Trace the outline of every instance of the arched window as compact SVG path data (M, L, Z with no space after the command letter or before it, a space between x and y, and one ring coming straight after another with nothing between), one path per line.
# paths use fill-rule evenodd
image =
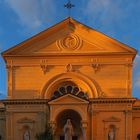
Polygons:
M67 84L69 85L64 85L55 90L53 94L51 99L55 99L66 94L71 94L79 97L84 99L88 99L88 97L87 93L83 92L80 88L75 85L73 85Z

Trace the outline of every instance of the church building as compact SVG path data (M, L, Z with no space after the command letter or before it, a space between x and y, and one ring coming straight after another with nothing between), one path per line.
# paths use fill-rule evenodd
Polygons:
M132 74L133 62L137 53L136 50L83 24L69 17L61 22L17 45L9 49L2 53L3 58L5 61L7 72L7 98L0 101L0 140L37 140L36 136L40 133L44 132L45 126L49 124L51 127L54 140L64 140L69 130L65 131L65 127L67 123L71 124L72 133L69 135L74 140L140 140L140 101L132 96Z

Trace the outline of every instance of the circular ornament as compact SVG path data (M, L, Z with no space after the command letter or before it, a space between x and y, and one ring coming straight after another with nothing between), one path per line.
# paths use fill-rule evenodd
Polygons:
M69 50L75 50L80 48L82 44L82 42L80 38L76 35L75 34L72 34L68 35L60 40L58 42L58 46L61 48Z

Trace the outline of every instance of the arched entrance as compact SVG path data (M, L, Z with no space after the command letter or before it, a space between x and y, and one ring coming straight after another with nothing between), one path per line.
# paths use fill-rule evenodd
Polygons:
M74 133L73 140L85 140L87 135L87 131L88 115L88 111L89 102L85 95L87 95L83 92L79 92L75 94L74 90L76 86L74 85L71 86L67 85L64 87L63 85L63 89L65 89L64 95L62 95L63 91L60 90L61 86L58 91L57 89L57 94L54 93L52 97L54 97L48 103L50 107L50 123L53 131L54 139L55 140L63 140L64 138L64 133L63 129L65 124L66 124L67 119L70 119L74 128Z
M73 127L73 135L72 140L82 140L82 134L81 121L82 119L79 113L71 109L66 109L68 110L65 110L59 113L56 119L56 125L55 138L59 140L64 140L64 126L66 123L68 119L70 119Z

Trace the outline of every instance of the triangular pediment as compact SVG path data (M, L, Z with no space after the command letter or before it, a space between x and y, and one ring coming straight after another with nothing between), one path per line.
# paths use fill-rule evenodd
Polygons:
M24 118L20 118L22 119L18 120L18 123L34 123L35 121L26 117Z
M120 122L121 120L121 119L113 116L108 118L107 118L104 120L102 121L107 122Z
M3 56L43 56L49 55L76 54L84 54L91 53L89 54L102 53L125 53L136 54L136 50L132 48L131 48L126 45L99 32L76 21L71 18L68 18L63 21L48 29L36 35L29 39L10 49L4 52L3 51Z
M67 95L62 96L50 101L48 104L87 104L90 103L86 100L81 98L74 95L69 94L65 94Z

